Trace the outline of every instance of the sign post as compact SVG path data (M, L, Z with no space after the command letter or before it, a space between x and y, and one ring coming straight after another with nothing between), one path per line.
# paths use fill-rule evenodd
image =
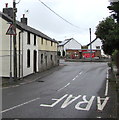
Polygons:
M12 35L16 35L16 32L14 28L13 24L10 24L10 25L6 33L6 35L10 35L10 83L12 80Z
M12 80L12 35L10 35L10 83Z
M91 36L91 28L89 28L90 36L90 59L92 62L92 49Z

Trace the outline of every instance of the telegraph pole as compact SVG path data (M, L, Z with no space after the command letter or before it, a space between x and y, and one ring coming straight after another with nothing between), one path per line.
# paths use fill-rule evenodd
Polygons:
M90 36L90 58L92 62L92 50L91 37L91 28L89 28Z
M16 41L16 35L14 35L13 38L13 43L14 57L14 81L17 81L17 54ZM16 12L17 12L15 0L13 0L13 23L15 30L16 33Z

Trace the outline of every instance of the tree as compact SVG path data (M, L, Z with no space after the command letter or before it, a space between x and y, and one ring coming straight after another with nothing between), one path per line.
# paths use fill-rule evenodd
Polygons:
M115 57L116 56L115 62L117 66L118 70L117 73L119 76L119 1L117 2L112 2L110 6L108 6L108 9L111 10L112 13L115 13L111 15L113 15L114 20L115 18L117 22L117 24L114 31L110 32L110 34L112 34L110 38L108 35L108 39L113 39L113 43L115 48L117 50L116 53Z
M113 14L112 14L114 18L115 19L116 19L119 24L119 1L117 2L112 2L110 3L111 5L107 7L110 11L111 9L111 12L115 13Z
M107 17L106 19L102 20L96 28L96 32L95 33L96 37L101 39L102 40L102 44L103 44L102 48L105 53L106 54L111 55L113 52L115 48L114 49L113 41L112 40L114 39L109 39L109 37L112 38L111 36L113 35L109 34L113 31L114 31L115 27L115 23L113 18L111 17Z

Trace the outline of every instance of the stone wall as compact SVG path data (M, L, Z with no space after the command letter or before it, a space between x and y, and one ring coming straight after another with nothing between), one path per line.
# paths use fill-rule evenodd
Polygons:
M51 51L47 51L41 50L43 51L39 50L38 53L38 66L39 72L52 68L53 66L57 66L58 65L58 61L57 52Z

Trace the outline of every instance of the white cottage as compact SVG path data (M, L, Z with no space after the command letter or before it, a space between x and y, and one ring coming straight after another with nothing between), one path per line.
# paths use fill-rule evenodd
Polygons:
M60 51L60 56L63 57L66 55L66 50L69 49L75 50L80 49L81 49L81 44L74 39L72 38L68 39L67 39L63 41L60 43L59 42L58 49L59 53ZM63 54L64 54L64 55L63 56Z
M103 51L102 48L102 43L101 39L97 38L95 39L90 43L86 46L88 46L88 49L90 49L90 45L91 45L93 50L100 50L101 51L101 55L104 56L106 56Z
M16 24L16 46L17 52L16 50L17 56L17 77L20 78L31 74L37 72L48 69L53 66L58 65L57 61L57 41L51 38L39 31L27 25L27 17L26 19L24 15L23 18L22 17L21 22L17 21ZM14 77L14 58L13 39L13 35L12 38L12 47L11 51L12 55L11 56L12 60L10 63L10 35L6 35L6 33L10 25L7 23L11 22L11 23L13 22L12 15L13 9L11 8L4 8L3 12L5 13L0 12L0 29L1 27L0 34L1 38L0 39L0 44L2 45L0 48L0 67L2 68L2 72L0 72L0 77L9 77L10 75L10 67L11 65L12 73L12 77ZM41 53L43 54L43 58L41 58ZM43 64L43 66L40 65L41 61Z

